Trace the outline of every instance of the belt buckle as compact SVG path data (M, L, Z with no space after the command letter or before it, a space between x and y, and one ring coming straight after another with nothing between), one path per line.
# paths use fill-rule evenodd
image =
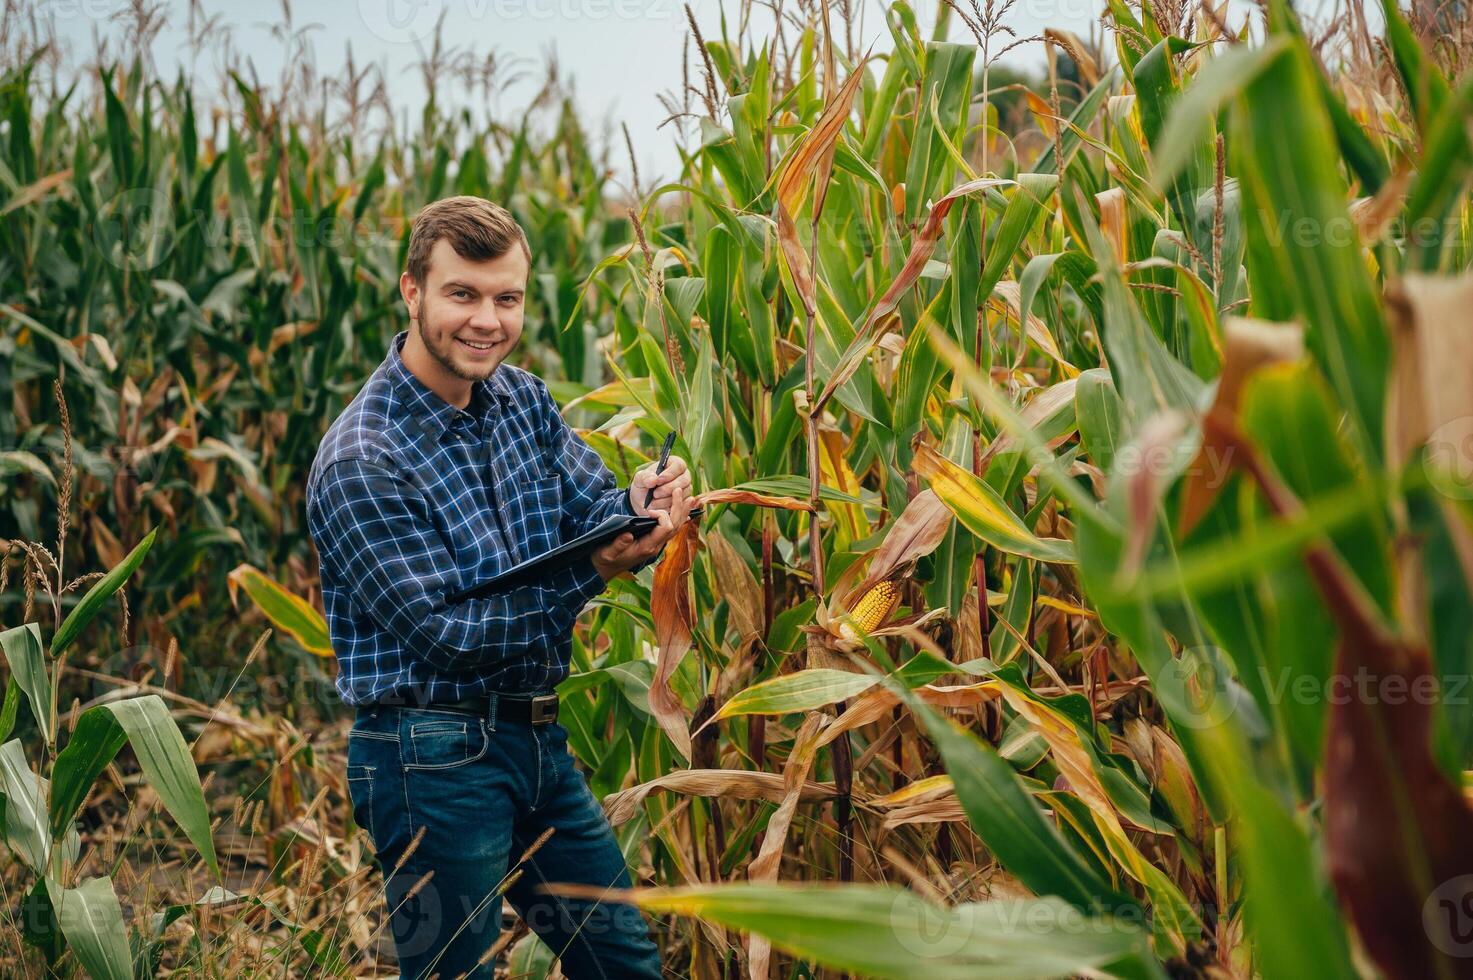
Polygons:
M559 699L557 693L533 697L531 701L531 724L536 725L549 724L557 719Z

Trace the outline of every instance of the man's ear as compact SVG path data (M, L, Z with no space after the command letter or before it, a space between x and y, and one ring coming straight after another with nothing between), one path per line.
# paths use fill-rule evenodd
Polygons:
M401 296L405 302L411 319L417 321L421 299L421 294L419 285L407 271L401 274L399 285Z

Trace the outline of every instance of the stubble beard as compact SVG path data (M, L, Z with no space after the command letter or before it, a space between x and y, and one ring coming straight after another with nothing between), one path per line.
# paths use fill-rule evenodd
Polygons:
M486 368L468 369L457 364L454 353L456 341L450 330L426 329L426 315L425 304L421 301L418 324L423 345L432 358L447 371L461 380L472 382L484 381L490 379L501 362L497 361Z

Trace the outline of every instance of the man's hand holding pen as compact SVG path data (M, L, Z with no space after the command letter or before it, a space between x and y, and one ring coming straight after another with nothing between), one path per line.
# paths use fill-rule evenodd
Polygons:
M592 553L592 562L606 581L660 553L667 542L688 519L692 508L692 477L684 460L677 456L670 456L667 449L662 455L663 466L658 463L649 464L634 473L629 490L630 503L636 515L658 518L659 524L647 533L637 537L627 531Z

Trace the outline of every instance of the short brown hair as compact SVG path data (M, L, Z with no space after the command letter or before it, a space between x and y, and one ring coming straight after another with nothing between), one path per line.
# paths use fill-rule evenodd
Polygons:
M523 229L507 209L484 198L462 195L435 201L422 208L413 221L407 257L407 271L411 278L422 286L426 281L431 249L442 238L447 239L458 255L473 262L498 258L507 253L515 244L519 244L531 265L530 250Z

